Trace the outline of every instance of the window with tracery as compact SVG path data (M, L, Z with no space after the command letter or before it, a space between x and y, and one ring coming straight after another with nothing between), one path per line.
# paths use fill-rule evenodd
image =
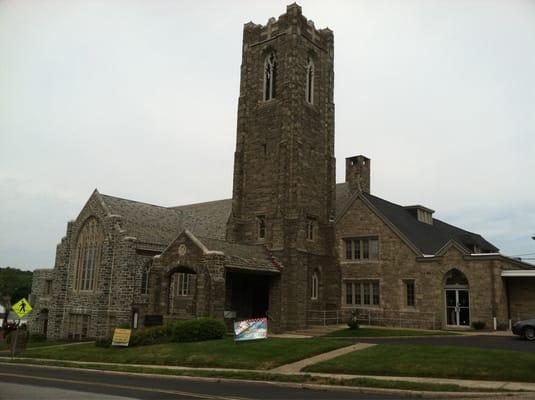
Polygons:
M96 284L98 268L100 261L103 241L104 237L99 223L97 219L93 217L87 220L83 226L79 234L75 252L75 277L74 286L75 290L88 291L94 289Z
M306 101L311 104L313 104L314 100L314 64L311 58L308 58L307 62L306 71Z
M266 57L264 64L264 101L268 101L275 97L275 90L276 68L276 61L274 53L269 53Z

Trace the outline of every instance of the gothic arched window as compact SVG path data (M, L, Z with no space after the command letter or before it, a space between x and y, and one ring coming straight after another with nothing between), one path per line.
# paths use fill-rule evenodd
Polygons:
M318 273L316 272L314 272L312 276L311 285L311 298L312 300L316 300L318 299L319 287L319 280Z
M273 51L266 56L264 64L264 101L268 101L275 97L275 90L276 68L276 60Z
M313 104L314 98L314 64L311 58L308 58L306 68L306 101L311 104Z
M74 286L75 290L89 291L94 289L96 282L98 265L100 264L102 245L104 237L99 222L95 217L90 217L84 224L79 234L76 246L75 257L75 277Z

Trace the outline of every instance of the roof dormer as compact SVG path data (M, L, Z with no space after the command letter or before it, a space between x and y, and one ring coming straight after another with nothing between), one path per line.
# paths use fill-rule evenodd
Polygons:
M428 208L421 205L412 205L410 206L405 206L404 208L419 221L427 224L432 225L433 223L433 219L432 215L434 212L434 210Z

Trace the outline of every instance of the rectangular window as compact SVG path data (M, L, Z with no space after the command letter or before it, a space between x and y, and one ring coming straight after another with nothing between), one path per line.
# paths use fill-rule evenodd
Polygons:
M415 285L414 280L406 280L405 283L406 301L406 305L410 307L416 306L415 305Z
M353 257L353 252L352 248L353 242L352 240L347 240L345 241L346 249L346 259L352 259Z
M51 280L46 280L45 284L44 295L50 295L52 292L52 285L53 281Z
M346 283L346 304L350 305L354 304L353 299L353 283Z
M370 285L366 283L362 283L363 287L363 304L365 305L369 305L371 304L370 300L371 294L371 289Z
M87 338L88 334L89 322L89 315L81 314L69 314L68 335L68 339L79 340Z
M190 296L192 293L192 288L194 285L193 280L194 282L193 274L185 273L175 273L175 280L176 296Z
M371 285L372 297L372 304L375 305L379 305L380 303L380 299L379 282L375 281L376 282L371 282L370 287Z
M346 282L346 294L345 305L351 305L380 306L380 288L379 281L373 280L374 281L366 280L358 280L360 281Z
M348 238L344 239L346 247L346 260L377 260L379 257L379 245L378 238Z

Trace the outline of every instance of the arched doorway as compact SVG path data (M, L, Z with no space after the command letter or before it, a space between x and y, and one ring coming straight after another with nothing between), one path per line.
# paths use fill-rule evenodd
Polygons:
M452 269L445 275L444 282L445 303L446 321L446 326L453 327L470 327L470 298L469 283L465 275L457 269Z

